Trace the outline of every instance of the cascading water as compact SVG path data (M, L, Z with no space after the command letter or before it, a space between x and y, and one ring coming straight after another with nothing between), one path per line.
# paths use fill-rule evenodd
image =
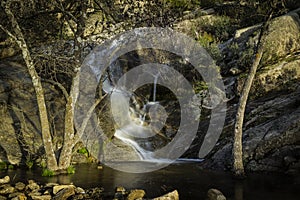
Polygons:
M146 139L156 135L159 128L153 127L146 116L149 115L149 111L155 112L156 107L158 106L158 102L156 102L157 88L156 90L159 74L155 75L153 82L154 83L153 90L153 94L152 102L146 100L138 102L136 98L134 93L125 90L119 89L114 88L114 84L111 80L115 80L120 77L120 67L116 67L114 73L111 72L110 76L114 75L119 77L111 77L106 79L103 84L103 90L108 93L111 93L111 97L113 97L111 102L112 106L113 104L112 111L117 128L114 134L114 137L120 140L124 143L132 148L136 153L141 161L152 161L159 162L155 157L151 151L148 151L141 147L135 140L135 138L141 138ZM131 100L131 104L127 103ZM149 120L153 120L153 118Z
M157 82L159 75L160 74L158 74L154 76L154 80L153 93L153 102L156 102L156 96Z

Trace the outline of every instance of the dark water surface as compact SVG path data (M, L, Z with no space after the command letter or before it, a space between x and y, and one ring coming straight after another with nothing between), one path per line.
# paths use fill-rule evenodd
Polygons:
M300 176L295 176L280 174L249 174L246 180L237 180L232 177L230 173L204 171L199 168L199 163L194 163L188 162L184 163L180 162L171 165L163 169L149 173L138 174L121 172L104 166L103 169L97 169L97 165L88 165L84 164L76 166L76 173L73 175L63 175L55 177L41 177L41 170L23 170L19 169L0 172L0 178L8 174L11 178L13 183L20 181L25 182L30 179L33 179L40 183L55 182L62 184L67 184L72 183L85 189L93 187L103 187L105 192L105 196L112 198L115 187L122 186L128 189L145 189L148 198L156 197L176 189L178 190L181 200L198 200L205 199L208 189L213 188L221 190L228 199L237 200L296 200L300 199Z

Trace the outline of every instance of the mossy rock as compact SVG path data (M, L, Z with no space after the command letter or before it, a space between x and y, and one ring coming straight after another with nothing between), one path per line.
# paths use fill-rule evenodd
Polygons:
M292 54L300 49L300 20L299 16L296 11L294 11L286 15L273 19L270 23L268 27L267 33L265 37L263 42L264 48L264 54L262 60L263 65L270 63L275 63L282 58L290 54Z

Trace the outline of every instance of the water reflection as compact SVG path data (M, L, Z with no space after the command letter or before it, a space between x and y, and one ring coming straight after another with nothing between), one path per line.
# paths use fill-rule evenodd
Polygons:
M53 182L61 184L66 184L73 183L78 186L85 188L94 187L103 187L105 192L106 196L110 197L113 195L115 187L119 186L123 186L128 189L140 188L145 190L148 198L156 197L170 191L177 189L180 195L180 199L186 200L205 199L207 191L211 188L220 189L229 200L251 200L270 199L274 200L291 199L297 199L300 195L300 176L291 176L276 174L249 174L246 180L236 180L228 173L204 171L199 168L199 163L187 162L179 162L157 171L149 173L140 173L142 174L120 172L104 166L103 169L97 169L97 165L80 165L76 166L76 174L72 175L65 175L54 177L40 177L41 170L33 170L29 171L17 169L4 172L0 172L0 178L7 174L10 176L13 182L23 181L25 182L30 179L33 179L40 183Z

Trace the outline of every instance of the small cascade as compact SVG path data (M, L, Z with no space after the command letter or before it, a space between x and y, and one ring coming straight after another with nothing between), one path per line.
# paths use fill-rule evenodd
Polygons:
M158 73L155 75L151 74L154 78L153 82L153 86L152 101L146 101L141 102L134 93L120 89L115 89L116 82L121 76L122 72L120 66L119 68L117 62L110 68L110 72L103 84L103 90L107 93L111 93L111 103L112 113L114 117L116 128L117 126L114 136L127 145L133 149L141 161L156 162L167 162L169 161L156 159L154 153L143 148L136 142L135 138L143 139L144 138L147 142L147 138L151 138L157 134L157 130L159 131L161 127L153 129L153 123L151 127L151 120L154 120L150 116L150 109L155 110L159 104L156 99L157 95L157 87L158 79L160 74Z
M118 131L117 129L114 136L116 137L125 143L130 146L135 150L138 155L141 161L142 160L152 160L152 152L147 151L141 147L140 148L139 144L132 139L131 139L129 135L127 135L124 131L119 129Z
M157 82L159 75L160 74L158 74L154 76L154 80L153 93L153 102L157 101L156 100L156 94L157 86Z

